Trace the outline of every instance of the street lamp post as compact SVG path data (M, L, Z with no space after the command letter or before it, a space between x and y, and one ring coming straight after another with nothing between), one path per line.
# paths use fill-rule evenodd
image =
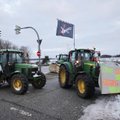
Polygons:
M20 28L22 27L16 25L15 28L16 34L20 34L20 30L23 29L30 29L34 30L37 36L38 50L41 54L40 44L41 46L42 39L39 38L39 35L36 29L30 26L28 27L24 27ZM38 70L41 72L41 65L40 58L41 60L41 55L38 56L39 58Z
M40 47L42 40L43 39L39 39L37 40L38 44L38 50L40 53L39 57L38 55L39 59L38 69L41 73L41 61L40 63L41 51Z

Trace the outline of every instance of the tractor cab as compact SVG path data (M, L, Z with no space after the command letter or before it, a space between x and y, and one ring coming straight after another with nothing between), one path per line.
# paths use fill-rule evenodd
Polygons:
M56 55L57 61L55 61L59 64L63 62L68 60L68 55L66 54L58 54L60 55Z
M97 58L98 58L95 51L94 50L86 49L77 49L79 50L74 50L69 52L69 62L71 62L71 63L74 68L74 72L77 73L82 70L86 69L87 70L88 69L89 71L88 67L95 66L93 65L97 62Z
M0 51L0 64L4 72L5 74L6 72L6 75L10 74L10 73L15 71L15 64L18 63L23 63L23 53L19 51L15 50L4 49Z

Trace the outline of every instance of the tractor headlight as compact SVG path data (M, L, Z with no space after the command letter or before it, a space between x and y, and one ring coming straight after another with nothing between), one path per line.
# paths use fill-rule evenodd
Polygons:
M77 60L75 61L75 65L79 64L81 62Z
M31 74L34 75L37 73L38 69L39 68L32 68L31 70Z
M100 61L100 60L98 60L97 62L99 65Z
M35 73L35 71L32 71L33 76Z
M81 61L80 60L76 60L75 62L75 66L78 67L82 66L81 65Z

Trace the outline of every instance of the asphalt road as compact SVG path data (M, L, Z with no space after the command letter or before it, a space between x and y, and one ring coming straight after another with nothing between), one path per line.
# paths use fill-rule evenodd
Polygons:
M86 100L78 97L77 95L74 87L68 90L63 89L59 87L57 74L50 73L52 74L46 74L47 79L47 83L45 87L43 89L39 90L34 89L30 84L29 89L29 91L24 95L16 95L12 93L11 92L9 87L7 86L0 88L0 120L78 120L83 114L83 109L89 105L95 102L96 99L100 96L100 92L98 91L96 92L94 97L92 99Z

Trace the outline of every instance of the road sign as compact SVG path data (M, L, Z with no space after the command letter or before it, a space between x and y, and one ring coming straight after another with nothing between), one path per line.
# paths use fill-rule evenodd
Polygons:
M37 56L40 56L41 55L39 50L38 52L37 50Z

